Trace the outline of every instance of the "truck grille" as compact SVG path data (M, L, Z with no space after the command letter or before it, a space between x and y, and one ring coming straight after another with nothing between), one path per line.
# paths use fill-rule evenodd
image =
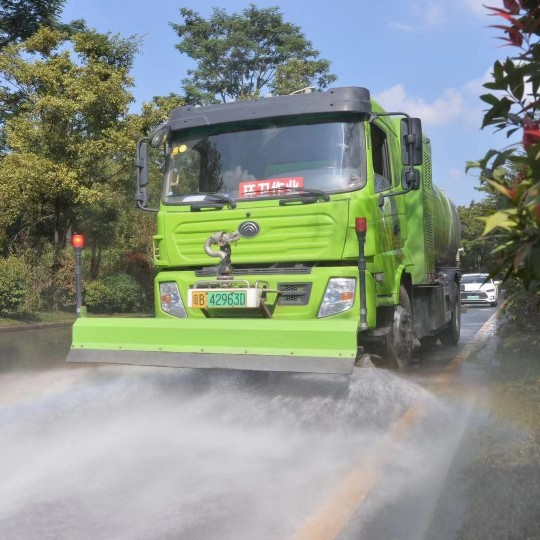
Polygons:
M295 305L299 306L308 304L312 287L312 283L298 283L295 282L291 283L278 283L277 287L282 293L278 300L278 305Z

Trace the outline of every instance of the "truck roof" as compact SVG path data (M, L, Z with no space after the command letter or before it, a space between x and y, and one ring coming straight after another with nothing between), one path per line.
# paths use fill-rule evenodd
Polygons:
M372 106L369 89L360 87L341 87L331 89L325 92L319 92L262 98L251 100L245 100L201 107L190 105L177 108L172 111L169 118L169 125L174 130L252 120L260 120L291 116L347 112L369 115L372 111Z

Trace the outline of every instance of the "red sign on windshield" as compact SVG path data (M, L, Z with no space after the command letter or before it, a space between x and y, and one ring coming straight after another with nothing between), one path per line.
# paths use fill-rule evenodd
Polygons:
M289 191L295 191L302 188L304 181L303 177L287 177L283 178L276 178L252 181L239 182L239 197L242 198L253 197L263 195L272 195L286 193Z

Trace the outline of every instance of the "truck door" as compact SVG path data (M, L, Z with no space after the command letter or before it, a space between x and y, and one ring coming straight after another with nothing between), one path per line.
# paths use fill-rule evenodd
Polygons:
M394 187L400 189L397 171L393 171L391 155L391 141L386 128L382 123L378 124L370 123L371 146L371 158L373 169L373 187L375 211L377 218L377 250L375 258L376 273L383 274L383 281L377 281L377 293L383 295L393 293L394 277L401 258L402 235L396 197L385 197L381 199L381 194L392 191Z

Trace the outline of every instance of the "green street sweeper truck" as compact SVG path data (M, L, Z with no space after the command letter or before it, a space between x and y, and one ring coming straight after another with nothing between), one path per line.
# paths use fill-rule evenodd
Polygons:
M408 364L414 345L457 344L460 333L460 286L456 257L460 241L460 223L456 207L432 182L430 141L422 133L421 121L403 112L385 112L362 87L341 87L322 92L307 92L206 106L183 106L172 111L167 122L137 143L136 203L141 209L157 213L157 233L152 240L155 277L155 316L146 318L78 318L74 326L69 362L101 362L176 367L331 373L350 373L361 355L370 354L389 367L399 369ZM160 208L148 208L149 146L163 149L165 161Z

